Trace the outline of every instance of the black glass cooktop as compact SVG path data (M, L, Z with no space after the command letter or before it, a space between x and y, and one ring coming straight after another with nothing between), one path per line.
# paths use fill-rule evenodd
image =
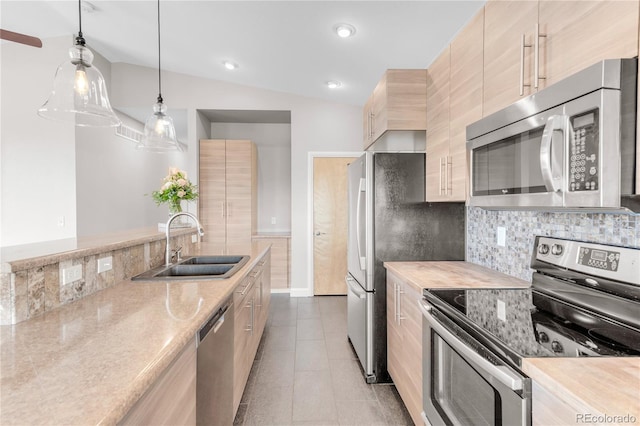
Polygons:
M548 295L532 289L431 289L424 291L425 299L473 336L482 341L489 340L493 343L492 347L500 347L507 358L520 367L522 358L533 357L624 356L640 356L640 330L586 309L558 300Z

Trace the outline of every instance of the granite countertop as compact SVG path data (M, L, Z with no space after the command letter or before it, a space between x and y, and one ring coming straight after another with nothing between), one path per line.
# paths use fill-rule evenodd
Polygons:
M577 410L589 409L591 414L631 414L640 420L640 357L611 358L603 357L581 358L528 358L523 361L522 371L550 392L557 398ZM418 288L486 288L529 287L530 283L469 262L457 261L431 261L427 262L385 262L384 267Z
M251 254L251 260L237 273L227 280L182 282L147 282L126 280L111 287L27 321L0 327L0 424L114 424L120 420L195 335L199 328L222 302L232 295L233 290L271 245L260 241L243 246L234 246L234 254ZM203 242L199 248L199 254L207 254L210 248Z

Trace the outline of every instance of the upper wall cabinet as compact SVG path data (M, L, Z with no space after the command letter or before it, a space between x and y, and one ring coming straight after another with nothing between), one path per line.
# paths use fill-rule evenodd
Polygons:
M486 116L513 103L522 97L529 95L603 59L630 57L638 55L638 30L639 4L635 1L571 1L551 0L529 1L512 1L492 0L485 4L484 53L484 82L483 115Z
M450 45L430 66L427 73L427 148L426 171L426 201L465 201L467 193L468 172L466 146L466 126L474 122L482 117L483 57L483 44L484 10L480 10Z
M204 241L214 243L223 253L229 243L249 243L256 229L257 217L257 151L254 143L248 140L200 140L199 169L199 218L205 230Z
M387 70L375 88L371 96L366 103L363 111L364 149L366 149L384 133L388 130L426 130L426 70L422 69L414 70Z
M533 93L531 84L532 74L531 49L527 47L532 45L534 28L538 20L538 1L503 1L497 0L487 2L485 6L484 45L484 73L483 115L486 116L516 101L523 96L527 96Z

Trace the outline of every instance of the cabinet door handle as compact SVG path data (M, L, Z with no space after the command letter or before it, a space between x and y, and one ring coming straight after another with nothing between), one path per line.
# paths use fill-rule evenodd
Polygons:
M445 164L444 157L440 157L439 181L439 195L443 195L444 193L444 179L443 175Z
M539 80L545 80L547 77L540 76L539 49L540 42L540 38L546 38L548 35L540 33L539 24L535 24L534 48L534 88L538 89L539 85Z
M398 308L398 325L401 325L401 321L405 319L405 318L402 314L402 296L404 293L404 291L402 291L402 285L398 283L398 296L397 300Z
M522 96L524 95L524 87L530 87L530 84L524 84L524 72L525 52L525 48L529 48L533 45L525 43L525 36L524 32L521 36L520 63L520 88L519 95Z
M447 195L452 195L452 156L447 156L447 163L446 167L447 175L446 182L447 180Z

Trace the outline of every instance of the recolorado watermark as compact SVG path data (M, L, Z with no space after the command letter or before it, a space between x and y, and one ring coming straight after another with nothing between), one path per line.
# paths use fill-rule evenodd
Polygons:
M576 413L576 423L587 424L633 424L637 423L637 418L633 415L630 414L622 415L596 414L586 413Z

